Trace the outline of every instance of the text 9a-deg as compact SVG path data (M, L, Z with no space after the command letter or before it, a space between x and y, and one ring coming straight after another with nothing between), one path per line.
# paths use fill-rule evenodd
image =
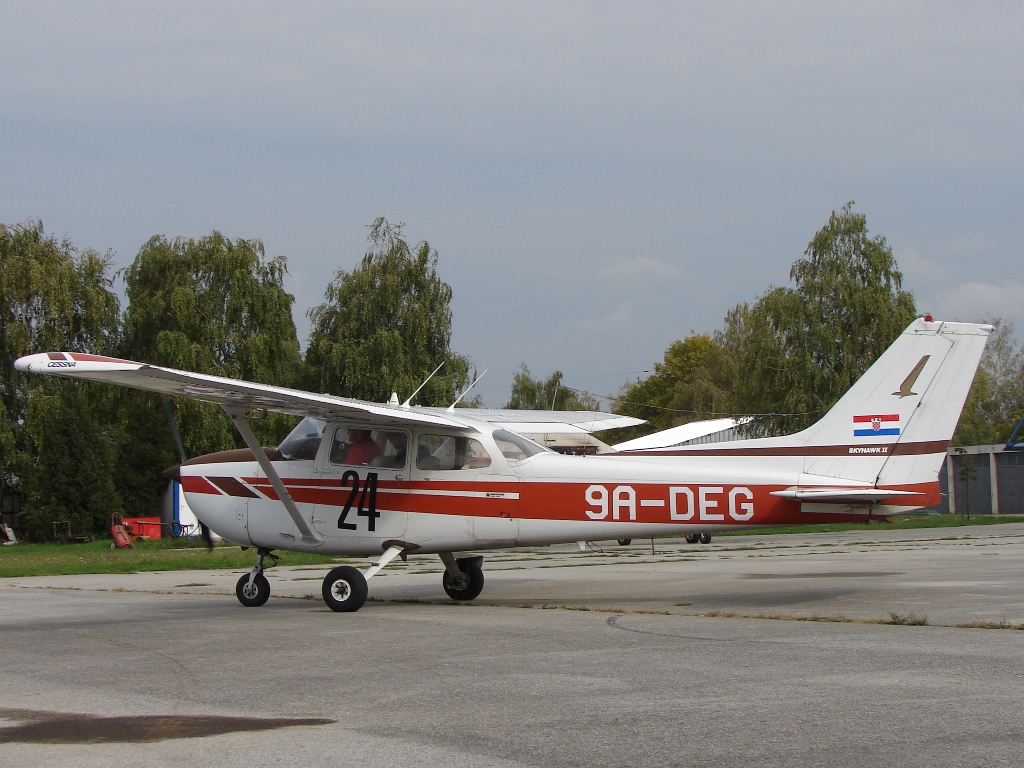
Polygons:
M380 513L376 511L377 473L368 473L365 479L361 484L358 473L353 470L348 470L342 475L341 486L351 488L337 523L338 529L357 530L357 524L345 522L354 504L357 509L357 516L368 517L368 530L372 533L375 529L376 520L380 517Z

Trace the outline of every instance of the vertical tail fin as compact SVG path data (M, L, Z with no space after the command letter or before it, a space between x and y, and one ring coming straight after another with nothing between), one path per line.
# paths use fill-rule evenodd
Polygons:
M806 459L803 473L888 486L934 481L956 426L992 325L915 320L819 422L789 438L809 447L835 447L835 451L815 452Z

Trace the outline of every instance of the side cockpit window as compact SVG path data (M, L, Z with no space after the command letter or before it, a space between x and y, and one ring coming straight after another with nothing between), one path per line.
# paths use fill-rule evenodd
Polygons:
M458 470L481 469L490 466L491 458L482 444L475 439L458 436L423 434L418 439L416 466L422 470Z
M519 462L539 453L550 452L549 449L522 436L505 430L496 430L492 435L499 449L507 460L511 462Z
M318 453L326 423L321 420L306 416L289 434L277 449L285 460L314 460Z
M393 430L372 430L355 426L351 427L340 427L335 430L332 439L329 459L332 464L379 467L396 469L405 467L406 462L408 438L404 432Z

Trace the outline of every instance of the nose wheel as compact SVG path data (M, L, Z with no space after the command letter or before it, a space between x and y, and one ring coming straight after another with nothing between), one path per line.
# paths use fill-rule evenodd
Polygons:
M254 576L250 574L243 575L236 584L236 595L240 603L246 607L259 607L266 603L270 595L270 587L269 582L264 574L260 573Z
M269 549L257 549L257 563L251 571L239 579L236 585L236 597L244 607L258 607L264 605L269 598L271 591L269 582L263 573L266 567L265 561L268 557L272 561L272 565L276 565L278 558L272 554Z

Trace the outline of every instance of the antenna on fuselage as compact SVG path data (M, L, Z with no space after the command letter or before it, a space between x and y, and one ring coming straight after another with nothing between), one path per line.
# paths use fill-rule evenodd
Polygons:
M479 381L487 373L488 369L485 369L466 389L447 409L448 412L453 412L456 406L469 392Z
M404 408L410 408L412 400L418 393L440 369L444 364L443 360L434 370L409 397L406 401L402 403L399 407Z

